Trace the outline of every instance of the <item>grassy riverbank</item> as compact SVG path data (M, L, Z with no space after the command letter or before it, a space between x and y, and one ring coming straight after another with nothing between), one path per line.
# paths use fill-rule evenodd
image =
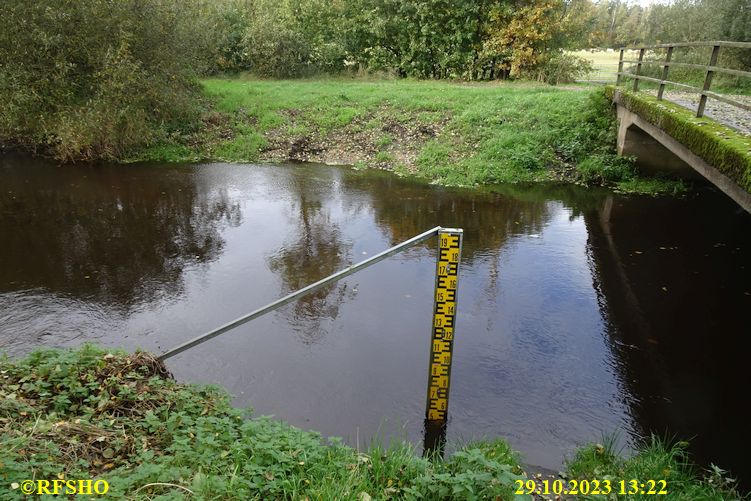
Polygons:
M239 78L205 80L202 85L214 108L203 116L201 125L191 132L175 132L163 141L133 156L129 160L179 161L216 160L236 162L299 160L382 168L448 185L470 185L515 182L563 181L612 186L628 192L675 192L684 189L680 183L638 177L630 161L615 155L615 114L601 89L564 88L528 83L483 84L398 80L365 81L336 79L269 81Z
M612 441L607 441L603 444L593 444L579 449L567 465L568 473L572 478L587 479L610 479L617 490L621 489L620 481L625 480L622 489L627 494L619 495L617 499L654 499L656 494L648 492L651 487L658 493L663 485L659 480L665 480L665 498L673 500L739 500L746 499L735 488L735 480L725 471L715 466L700 479L686 452L687 442L669 444L653 436L649 441L645 442L636 455L625 459L616 452ZM639 486L634 485L630 480L638 480ZM651 485L648 480L654 481Z
M88 346L73 351L41 350L20 361L0 360L0 499L24 499L17 485L27 479L105 479L110 485L109 497L135 499L178 498L219 499L523 499L529 496L514 496L516 480L526 480L515 454L502 439L470 444L443 461L422 459L409 445L396 445L387 450L374 446L363 452L271 419L261 418L248 419L246 413L231 407L228 395L218 388L183 385L172 380L164 366L147 353L111 353ZM599 479L667 479L670 499L738 499L730 484L719 474L702 481L686 463L680 448L669 449L657 443L628 461L616 456L611 448L595 445L580 450L569 467L570 478Z
M10 484L28 479L73 479L100 478L110 483L110 495L132 499L152 499L159 495L182 496L194 492L197 499L379 499L398 497L437 499L455 496L466 499L472 493L481 499L512 499L513 482L521 472L515 455L502 440L468 446L444 462L431 462L421 458L407 445L359 451L270 419L246 419L246 413L230 407L228 394L216 388L186 386L174 382L160 363L146 353L112 355L89 346L75 351L40 351L19 362L0 361L0 499L15 499Z

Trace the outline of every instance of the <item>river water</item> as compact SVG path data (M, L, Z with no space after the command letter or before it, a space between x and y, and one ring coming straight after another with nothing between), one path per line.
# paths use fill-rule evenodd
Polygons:
M62 166L23 156L0 156L0 350L17 357L41 346L76 346L88 340L107 346L163 351L436 225L464 228L465 237L460 275L448 438L454 446L476 438L506 437L528 463L555 469L579 445L615 432L625 448L651 432L691 439L696 460L731 468L745 480L749 437L745 409L751 302L751 217L710 187L700 187L685 198L624 197L608 191L567 186L499 187L485 191L430 186L379 172L310 165L198 165ZM221 384L232 393L236 405L363 446L373 437L422 441L436 251L432 240L169 360L169 367L180 381Z

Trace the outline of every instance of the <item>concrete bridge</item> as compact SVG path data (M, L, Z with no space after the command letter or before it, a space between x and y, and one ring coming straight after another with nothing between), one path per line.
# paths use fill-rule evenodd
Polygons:
M657 100L661 102L666 85L674 85L698 92L700 97L696 118L703 117L707 99L711 98L751 112L751 107L747 104L710 91L713 75L718 72L751 78L751 72L717 67L720 48L726 46L736 48L751 49L751 42L692 42L635 48L640 51L638 60L625 60L622 48L619 62L617 87L613 93L613 101L617 108L618 125L617 148L619 154L637 157L637 167L649 173L667 172L683 178L704 178L716 186L751 214L751 198L749 176L751 161L748 156L751 151L751 138L747 138L747 148L724 148L709 144L697 149L696 143L721 142L733 136L744 137L727 128L727 133L707 134L702 137L694 133L689 142L683 127L677 126L675 118L671 116L675 111L660 105L636 98L640 81L658 82ZM704 66L693 64L672 62L673 48L712 46L712 54L708 65ZM705 70L705 83L702 89L667 80L670 66L688 67ZM652 78L642 74L642 66L648 64L662 66L662 79ZM664 61L644 60L646 50L667 49ZM633 87L630 92L624 92L620 87L625 78L633 79ZM634 71L624 71L624 63L631 63Z
M628 109L621 99L621 94L616 91L614 101L617 107L618 124L617 149L619 155L636 156L638 166L642 171L653 174L669 172L686 179L706 179L716 186L751 214L751 194L722 172L694 153L686 146L659 127L651 123L632 110Z

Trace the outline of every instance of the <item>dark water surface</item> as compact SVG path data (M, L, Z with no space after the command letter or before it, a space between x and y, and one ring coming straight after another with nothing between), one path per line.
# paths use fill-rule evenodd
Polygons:
M59 166L22 156L0 156L0 350L19 356L39 346L75 346L89 340L108 346L162 351L436 225L465 228L448 434L449 442L505 436L529 463L554 468L578 445L616 431L625 445L652 431L691 439L697 460L722 464L747 480L748 418L746 411L751 300L751 218L722 195L704 187L682 200L629 197L571 187L500 187L496 193L425 186L383 173L307 165ZM169 367L181 381L218 383L230 390L238 404L361 445L375 435L421 442L430 331L436 242L428 242L170 360Z

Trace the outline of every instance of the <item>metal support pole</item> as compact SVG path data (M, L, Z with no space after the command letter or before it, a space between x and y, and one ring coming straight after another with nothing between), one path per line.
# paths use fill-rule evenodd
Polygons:
M671 60L674 48L672 45L668 49L664 66L663 67L662 82L660 83L657 98L658 100L662 100L665 87L665 81L667 80L669 71L669 64Z
M439 253L437 261L432 330L426 410L426 429L430 426L435 427L437 423L446 423L447 415L455 323L458 277L463 235L463 229L440 229L439 234Z
M705 78L703 89L697 111L697 119L703 116L707 99L706 92L710 89L714 73L715 72L709 68L716 66L719 54L720 46L716 44L713 48Z
M160 355L158 359L165 360L243 324L281 307L305 295L372 265L424 241L443 231L441 227L435 227L402 243L392 247L370 258L360 262L297 291L215 329L182 344Z

